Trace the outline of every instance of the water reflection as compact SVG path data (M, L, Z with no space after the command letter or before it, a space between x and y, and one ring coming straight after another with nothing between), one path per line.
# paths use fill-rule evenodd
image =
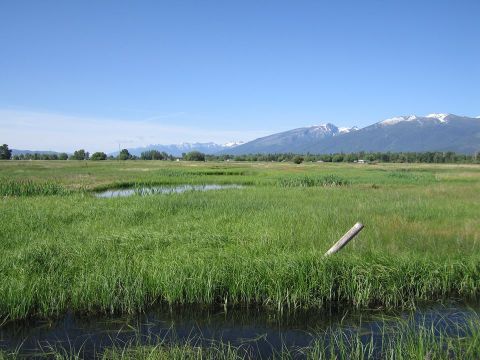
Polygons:
M364 341L380 342L385 336L385 325L395 328L395 324L407 318L414 325L432 327L444 333L456 331L458 325L464 324L473 317L478 316L475 309L469 306L451 305L430 307L413 312L391 313L386 314L378 311L338 311L319 310L287 312L282 314L266 311L260 308L238 308L224 312L223 308L185 307L169 307L161 306L146 313L128 316L100 317L87 317L76 315L70 313L55 321L27 321L7 323L0 327L0 349L12 351L20 348L20 355L31 357L41 349L45 349L50 346L64 348L70 351L81 351L83 358L93 358L94 354L114 345L121 346L128 343L141 344L151 344L161 341L165 343L192 343L198 346L207 346L220 341L239 346L258 357L269 357L283 349L296 349L309 346L318 337L325 337L327 329L340 329L347 333L359 333Z
M239 189L244 188L244 186L236 184L221 185L217 184L197 185L188 185L169 186L145 187L132 188L120 189L113 189L95 193L94 195L99 198L125 197L135 195L139 195L143 196L157 194L161 194L182 193L188 191L206 191L228 189Z

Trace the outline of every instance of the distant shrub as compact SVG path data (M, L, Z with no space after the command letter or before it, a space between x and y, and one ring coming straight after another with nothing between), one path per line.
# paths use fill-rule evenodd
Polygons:
M301 164L304 160L305 159L301 156L296 156L293 158L293 162L296 164Z
M6 180L4 179L0 181L0 196L26 196L49 195L63 195L70 194L72 190L69 190L58 184L51 182L36 182L29 180Z
M93 153L90 159L94 161L101 160L105 160L107 159L107 155L103 152L96 152L94 153Z
M304 176L286 177L282 178L277 181L277 185L281 187L304 187L327 186L345 186L350 184L349 181L341 177L335 175L315 176L308 176Z

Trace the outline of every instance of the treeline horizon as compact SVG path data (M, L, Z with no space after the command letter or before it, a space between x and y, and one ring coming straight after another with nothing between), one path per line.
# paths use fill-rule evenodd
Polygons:
M480 152L470 155L451 152L367 152L363 151L348 153L316 154L305 153L307 154L285 153L230 155L226 154L222 155L210 155L195 151L184 153L180 156L176 156L155 150L143 151L140 156L133 155L126 149L122 149L117 156L109 155L103 152L96 152L91 154L83 149L77 150L72 154L63 153L53 154L37 153L17 154L12 156L11 151L5 143L0 148L0 159L27 160L89 160L93 161L110 160L153 160L174 161L178 160L193 161L219 161L274 162L293 162L299 164L303 162L332 162L336 163L345 162L356 162L360 161L373 162L416 163L480 163Z

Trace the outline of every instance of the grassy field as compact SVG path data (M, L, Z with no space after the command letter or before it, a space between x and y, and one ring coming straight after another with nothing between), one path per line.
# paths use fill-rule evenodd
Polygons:
M147 161L114 161L98 162L66 161L1 161L0 167L0 317L19 320L30 316L51 317L70 310L78 312L138 312L156 302L185 303L258 304L279 309L302 307L346 306L365 307L412 307L420 302L447 298L472 299L480 295L480 166L466 165L379 164L375 165L314 163L297 165L281 163L198 163ZM245 188L202 192L103 199L93 197L93 191L119 187L175 184L244 184ZM321 255L357 221L365 223L364 231L339 254L326 259Z

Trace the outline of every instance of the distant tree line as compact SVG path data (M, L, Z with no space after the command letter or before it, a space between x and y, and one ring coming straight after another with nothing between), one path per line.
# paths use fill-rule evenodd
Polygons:
M298 164L304 162L356 162L360 161L373 162L413 163L480 163L480 153L478 152L472 155L460 154L452 152L362 152L348 153L320 154L303 154L285 153L234 155L206 155L207 161L247 161L286 162L293 162Z
M65 153L55 154L33 153L28 153L26 154L18 154L13 156L12 159L15 160L67 160L69 155Z
M260 154L234 155L209 155L196 151L184 153L179 158L165 152L160 152L156 150L149 150L141 153L139 157L129 153L128 149L122 149L117 156L108 155L103 152L95 152L91 156L89 152L82 149L77 150L70 156L66 153L53 154L35 153L20 154L12 156L12 150L9 149L7 144L0 145L0 160L6 160L10 159L19 160L88 160L96 161L107 160L167 160L172 161L180 159L187 161L247 161L254 162L258 161L269 162L293 162L297 164L304 162L356 162L360 161L373 162L414 163L480 163L480 151L472 155L460 154L453 152L364 152L324 154L306 154L284 153Z
M172 161L177 159L177 158L164 152L160 152L155 150L146 151L141 153L140 157L130 154L128 149L122 149L117 156L109 155L103 152L96 152L90 155L90 153L84 149L75 150L73 154L69 155L66 153L27 153L17 154L12 156L12 151L7 147L9 146L5 144L0 147L0 159L10 160L8 159L19 160L90 160L94 161L109 160L170 160Z

